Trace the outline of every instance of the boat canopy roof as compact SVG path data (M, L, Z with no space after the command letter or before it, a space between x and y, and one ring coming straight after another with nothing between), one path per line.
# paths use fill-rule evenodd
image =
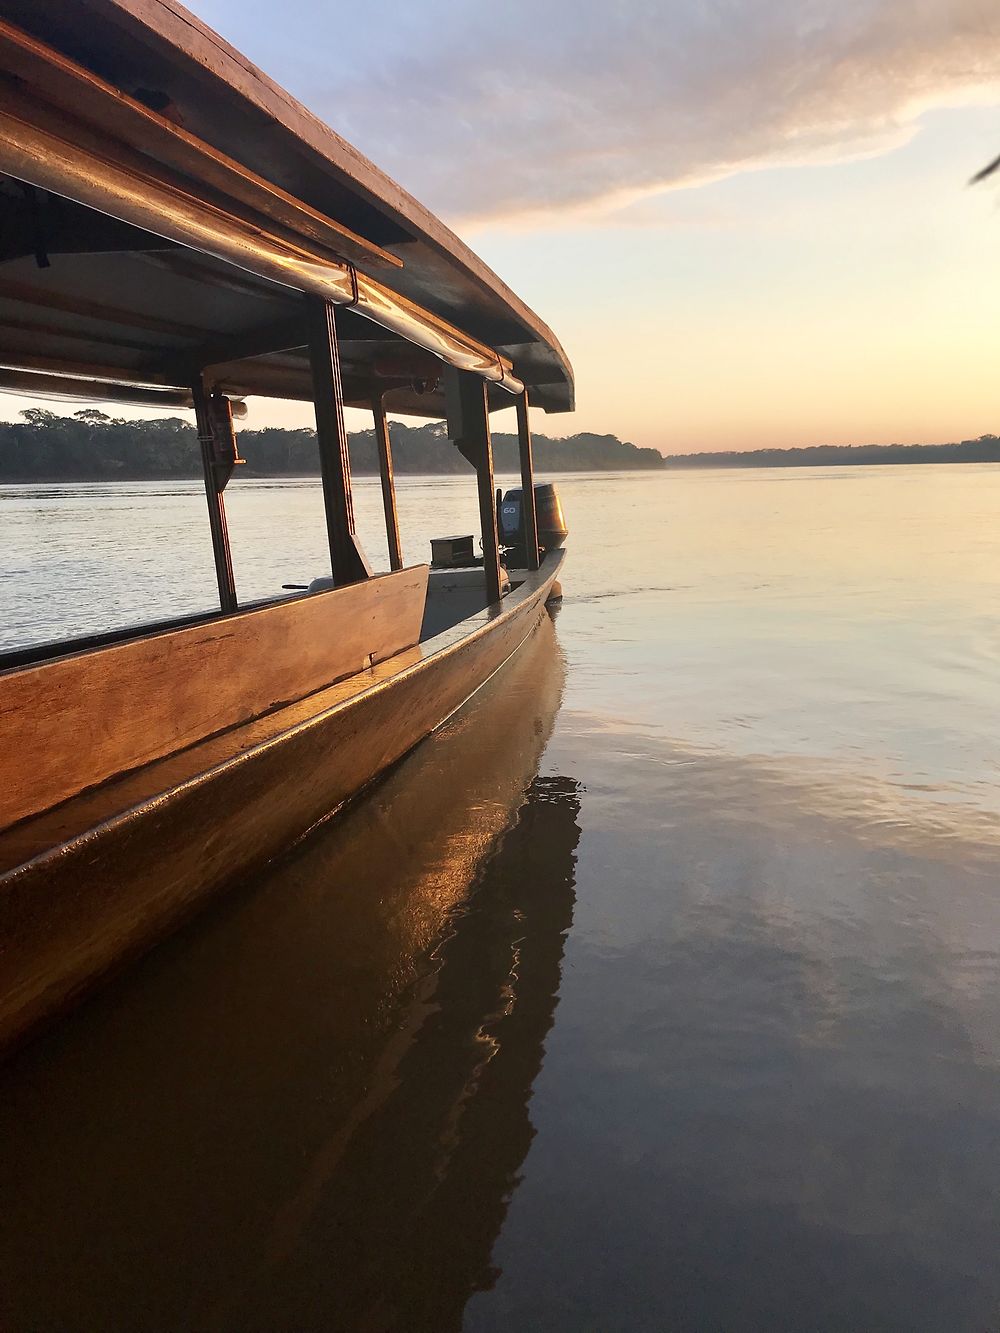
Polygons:
M506 406L525 387L532 405L556 412L573 408L573 374L565 354L547 326L444 224L174 0L5 0L0 28L0 318L5 334L0 360L0 387L95 397L94 382L129 400L182 406L196 377L230 396L260 395L309 400L312 394L304 293L335 303L345 403L367 407L379 395L390 412L443 417L442 363L473 371L487 381L490 407Z

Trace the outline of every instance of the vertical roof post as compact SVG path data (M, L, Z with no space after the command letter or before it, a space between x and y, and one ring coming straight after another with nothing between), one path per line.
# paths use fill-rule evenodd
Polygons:
M403 567L396 500L390 434L384 406L383 394L376 389L372 401L375 434L378 450L380 475L390 568L395 571Z
M307 297L310 354L319 456L333 577L337 584L346 584L370 578L371 570L355 533L348 441L343 412L343 398L337 337L334 320L334 306L323 298Z
M522 498L522 519L524 531L527 564L528 570L538 570L540 565L536 506L534 490L533 454L531 430L528 413L528 393L525 389L516 399L516 405Z
M492 450L489 422L486 383L475 373L448 368L444 374L447 408L447 423L448 435L476 470L481 524L484 568L488 601L491 605L501 601L500 565Z
M219 467L219 460L226 455L216 438L216 424L203 379L199 375L191 386L202 460L212 542L218 585L221 610L225 613L236 611L238 604L228 534L224 502L222 492L233 468Z

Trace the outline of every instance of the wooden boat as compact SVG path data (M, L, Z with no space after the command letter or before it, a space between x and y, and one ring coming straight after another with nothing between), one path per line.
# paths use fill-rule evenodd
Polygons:
M564 938L572 919L579 791L570 779L537 773L560 701L564 664L547 616L522 648L431 746L418 747L365 799L302 841L251 882L115 982L0 1070L0 1132L6 1166L0 1225L0 1273L5 1329L457 1329L469 1294L491 1284L490 1256L532 1137L531 1098L558 995Z
M4 328L0 388L193 409L198 427L219 593L217 613L10 653L0 659L0 1044L8 1047L162 935L206 898L335 811L454 712L529 636L557 586L563 552L538 545L528 405L561 412L573 406L572 371L554 335L448 229L173 0L69 0L55 7L10 0L0 21L0 315ZM267 604L239 606L226 529L224 489L239 459L233 417L251 394L313 401L333 586ZM476 471L483 549L479 574L459 578L402 560L386 412L447 417L449 437ZM355 534L344 404L371 409L379 445L390 571L374 574ZM489 412L513 403L517 410L523 503L522 568L504 571L498 539Z

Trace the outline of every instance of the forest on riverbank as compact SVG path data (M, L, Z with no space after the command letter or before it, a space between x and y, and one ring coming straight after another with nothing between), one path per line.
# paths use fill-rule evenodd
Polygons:
M664 466L671 469L696 468L735 468L810 467L863 465L1000 462L1000 436L990 434L957 443L933 445L832 445L739 452L733 451L666 456Z
M25 409L20 422L0 423L0 481L21 482L56 480L120 480L190 478L201 476L200 454L194 426L178 417L125 421L88 408L64 417L42 408ZM538 472L587 471L663 468L663 458L655 449L641 448L612 436L583 433L564 438L534 437L535 466ZM309 428L240 430L239 446L246 463L240 471L243 476L311 475L319 473L315 432ZM401 474L447 474L468 472L469 465L446 437L444 423L434 422L415 426L391 422L394 469ZM377 449L373 429L350 434L351 467L358 476L378 473ZM497 432L493 437L495 471L508 474L518 472L517 436Z

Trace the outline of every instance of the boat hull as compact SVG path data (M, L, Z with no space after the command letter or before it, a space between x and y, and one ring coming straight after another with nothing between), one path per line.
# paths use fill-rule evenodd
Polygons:
M0 969L0 1050L10 1049L169 932L213 895L258 868L324 818L329 817L454 713L524 643L544 613L562 558L548 559L538 573L527 576L502 604L262 721L246 725L122 781L120 808L67 839L56 842L0 877L0 936L5 942Z

